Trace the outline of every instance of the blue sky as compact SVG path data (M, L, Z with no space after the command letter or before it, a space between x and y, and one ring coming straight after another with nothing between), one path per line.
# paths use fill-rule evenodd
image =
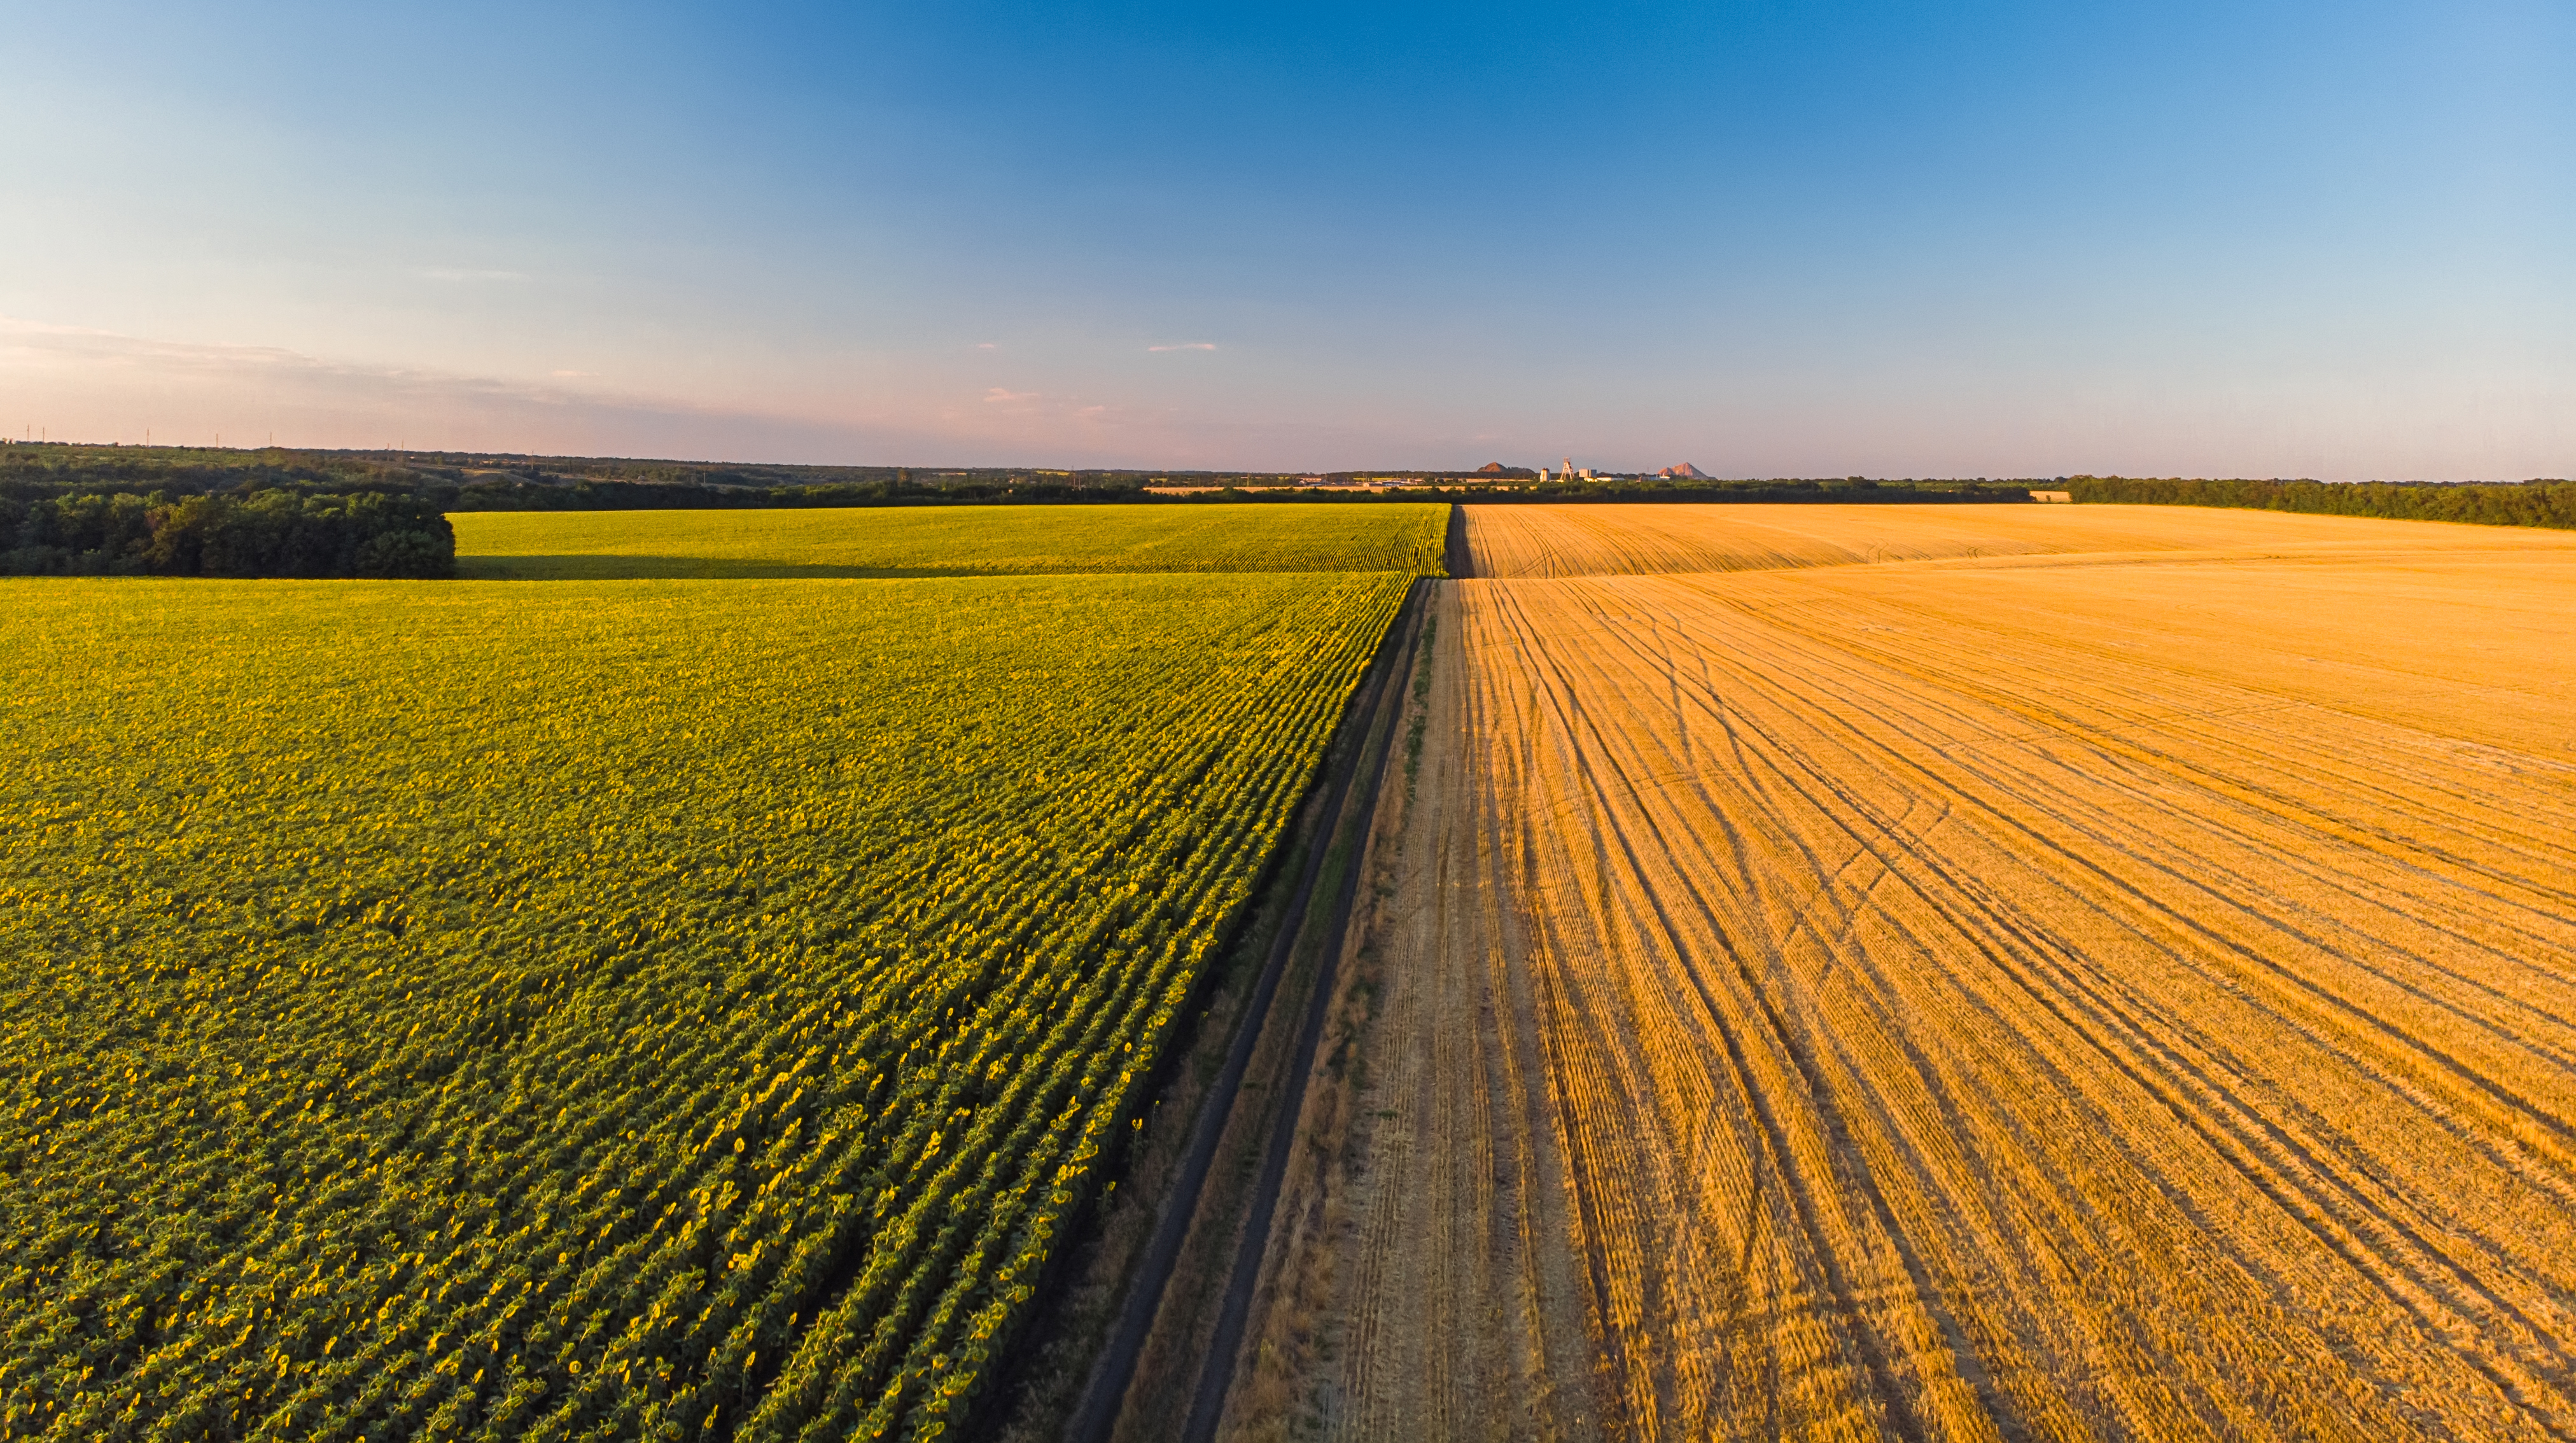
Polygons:
M2449 4L1302 6L13 6L0 115L0 430L75 439L519 449L841 462L1289 468L1545 461L1767 475L2227 474L2470 478L2576 473L2576 7L2469 0Z

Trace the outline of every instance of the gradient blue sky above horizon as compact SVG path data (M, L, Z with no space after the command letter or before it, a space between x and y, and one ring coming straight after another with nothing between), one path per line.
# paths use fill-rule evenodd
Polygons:
M2576 7L2555 3L2181 4L537 6L17 6L0 116L0 432L67 439L382 446L861 463L1300 468L1575 462L1631 470L1688 460L1717 475L2223 474L2465 479L2576 473Z

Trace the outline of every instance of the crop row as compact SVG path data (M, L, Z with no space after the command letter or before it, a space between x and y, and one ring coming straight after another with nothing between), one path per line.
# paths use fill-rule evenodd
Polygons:
M1046 1260L1278 835L1405 583L1397 576L1072 578L649 588L21 584L0 661L14 753L0 834L0 1437L937 1437L986 1386Z

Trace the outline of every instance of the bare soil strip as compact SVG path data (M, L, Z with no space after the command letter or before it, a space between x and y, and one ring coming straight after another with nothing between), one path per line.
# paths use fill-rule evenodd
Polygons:
M2567 1438L2576 1434L2576 768L2576 538L2346 519L2196 512L2209 546L2059 552L1760 571L1443 583L1426 740L1411 801L1389 788L1386 890L1368 921L1379 985L1362 1083L1316 1179L1334 1219L1273 1270L1320 1280L1324 1321L1277 1408L1234 1417L1236 1437ZM1472 512L1479 576L1513 572L1487 545L1602 564L1594 507L1551 538L1539 507ZM1961 508L1928 508L1924 534L1875 540L1937 550ZM2055 522L2116 508L1991 508ZM1891 529L1910 508L1850 508ZM1644 569L1686 542L1640 544Z
M1467 506L1452 504L1449 509L1445 532L1445 547L1444 568L1450 578L1464 579L1474 575L1472 550L1467 533Z

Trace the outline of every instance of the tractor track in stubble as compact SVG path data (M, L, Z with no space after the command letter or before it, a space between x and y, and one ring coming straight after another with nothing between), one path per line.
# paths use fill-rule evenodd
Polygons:
M2236 1172L2434 1337L2449 1331L2418 1299L2436 1297L2450 1314L2505 1317L2535 1341L2548 1338L2546 1328L2505 1297L2484 1286L2465 1268L2447 1263L2418 1227L2392 1211L2399 1202L2327 1165L2323 1158L2349 1149L2301 1142L2287 1123L2267 1116L2173 1045L2156 1039L2144 1020L2163 1011L2133 996L2124 1004L2082 981L2069 959L2060 958L2054 987L2043 982L2028 967L2054 950L2029 927L2014 920L2012 906L1923 852L1910 856L1946 894L1985 903L1965 910L1899 873L1889 857L1879 856L1882 877L1896 878L1921 904L1979 947L1998 974L2018 978L2028 1000L2052 1014L2071 1035L2087 1039L2099 1057L2229 1162ZM1739 749L1735 766L1747 775L1770 770L1822 816L1864 823L1841 826L1846 840L1867 856L1878 853L1873 836L1897 836L1899 828L1849 787L1822 772L1788 741L1735 714L1714 718L1731 737L1740 733L1760 742L1760 759ZM2436 1047L2327 994L2323 988L2272 963L2255 951L2170 908L2158 908L2172 922L2206 945L2232 952L2250 966L2265 967L2353 1023L2426 1056L2469 1085L2553 1132L2564 1133L2567 1126ZM2552 1419L2521 1401L2521 1384L2469 1350L2458 1349L2455 1356L2483 1376L2533 1424L2554 1436L2569 1436ZM2092 865L2012 814L2012 808L1978 803L1985 814L2080 870ZM1631 843L1614 818L1611 824L1685 971L1698 978ZM1767 1002L1760 1003L1771 1032L1787 1046L1811 1095L1827 1097L1788 1029ZM2021 808L2077 828L2072 818L1990 776L1976 779ZM2223 891L2170 867L2156 867L2167 882L2233 908ZM1873 1179L1854 1178L1893 1237L1902 1239L1893 1215ZM1587 715L1580 726L1595 733L1591 752L1619 771L1614 750ZM1898 1241L1898 1251L1918 1289L1931 1296L1918 1259ZM2491 1259L2502 1259L2502 1252L2470 1229L2449 1228ZM2115 891L2143 902L2145 895L2120 878L2094 869ZM2184 1080L2210 1101L2195 1105L2164 1079ZM1547 647L1525 626L1524 654L1543 655ZM2464 1025L2482 1026L2484 1021L2429 996L2423 1000L2456 1012ZM2558 1371L2568 1367L2566 1354L2541 1344ZM1761 675L1759 659L1739 656L1744 675ZM1773 677L1780 698L1800 694L1800 687ZM2163 1017L2164 1028L2188 1034L2193 1030L2177 1018ZM1559 669L1556 684L1570 697L1574 680ZM1905 770L1908 760L1886 749L1886 763ZM1840 1140L1847 1130L1828 1113L1827 1128ZM1729 1035L1728 1052L1741 1068L1741 1047ZM1587 783L1599 793L1603 785L1586 761ZM2000 934L1993 945L1976 938L1990 927ZM2223 1057L2225 1048L2203 1040L2206 1053ZM2115 1119L2103 1116L2105 1135L2116 1136ZM1957 1341L1956 1324L1944 1318L1943 1331ZM1563 723L1574 728L1577 707L1562 714ZM1744 978L1757 1000L1761 995L1748 970ZM2109 836L2090 839L2117 852ZM2258 1261L2241 1259L2255 1273L2264 1271ZM2562 1063L2556 1049L2535 1049ZM2166 1187L2177 1205L2190 1200ZM2255 918L2274 927L2283 925L2278 918ZM2110 1046L2112 1038L2126 1038L2126 1048ZM1979 1392L1993 1402L1990 1388L1979 1383ZM2010 1026L2009 1019L1994 1015L1996 1026ZM2241 1077L2249 1074L2240 1064L2229 1069ZM2350 958L2360 971L2379 971ZM1884 726L1884 710L1873 713Z

